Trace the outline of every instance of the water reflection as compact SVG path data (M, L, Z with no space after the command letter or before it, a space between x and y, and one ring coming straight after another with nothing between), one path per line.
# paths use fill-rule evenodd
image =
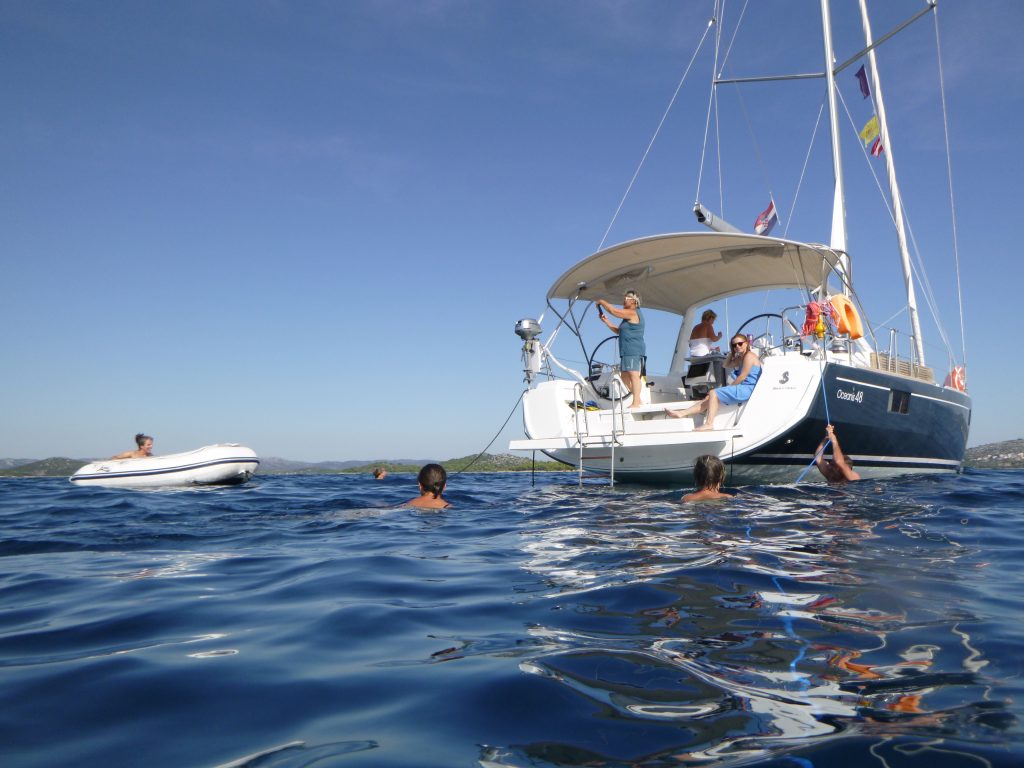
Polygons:
M545 650L521 662L520 669L571 692L597 722L600 733L587 744L547 742L483 750L483 765L662 765L741 764L856 738L867 760L890 738L914 738L920 755L935 751L947 739L969 733L974 742L996 741L1014 722L1003 702L990 700L991 692L981 673L987 662L969 635L973 617L957 606L955 573L978 553L929 528L930 507L889 496L868 485L861 494L831 489L782 488L744 493L731 502L683 507L664 494L648 491L581 491L560 516L538 515L521 533L526 569L543 581L546 598L557 605L551 624L530 628ZM620 744L615 732L644 723L659 730L645 730L644 746ZM990 762L974 749L976 762Z

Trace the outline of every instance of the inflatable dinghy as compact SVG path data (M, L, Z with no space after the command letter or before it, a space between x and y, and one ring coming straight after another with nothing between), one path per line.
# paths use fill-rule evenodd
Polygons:
M241 484L250 479L258 467L260 461L253 450L236 444L217 444L182 453L141 458L97 461L83 466L69 480L77 485L144 488L183 486Z

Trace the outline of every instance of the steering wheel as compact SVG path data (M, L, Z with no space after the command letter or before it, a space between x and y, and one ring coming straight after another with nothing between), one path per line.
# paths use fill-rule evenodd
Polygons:
M631 396L629 392L619 398L615 398L611 397L611 388L609 385L609 391L607 395L603 395L597 391L596 382L596 378L593 374L595 359L600 349L608 342L619 339L617 335L613 335L606 338L596 345L588 360L588 374L587 378L594 392L600 397L615 400ZM613 364L601 362L598 359L597 364L608 369L612 368Z
M769 324L772 318L779 320L780 328L780 338L784 337L784 333L781 333L784 329L784 319L782 315L778 313L761 313L750 318L742 324L734 336L744 334L745 329L754 322L764 318L766 322L766 328L765 332L753 337L752 341L754 341L770 336L770 328Z
M601 348L603 346L610 341L618 339L617 335L612 335L599 342L595 347L588 360L588 376L590 376L593 369L594 362L598 352ZM612 364L597 361L600 365L610 367Z

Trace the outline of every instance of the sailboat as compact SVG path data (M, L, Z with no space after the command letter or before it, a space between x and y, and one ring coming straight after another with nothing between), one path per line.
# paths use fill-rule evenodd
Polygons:
M758 219L754 232L744 232L696 201L696 220L708 230L650 235L603 248L566 270L547 291L547 306L558 322L546 337L540 319L522 318L514 330L521 339L525 388L522 401L525 438L511 441L510 450L539 452L585 472L631 482L686 483L692 481L694 463L700 455L715 455L726 464L731 484L822 480L818 472L806 473L821 454L828 424L836 425L844 453L864 479L915 473L958 471L962 465L972 412L963 369L951 355L949 375L943 377L926 363L893 150L875 57L876 47L935 8L934 1L883 38L874 39L865 0L859 0L865 48L839 64L834 56L829 0L821 0L824 71L812 75L824 81L834 180L831 231L827 245L771 235L775 201ZM875 111L872 127L873 153L885 157L891 207L905 287L910 330L902 345L895 331L872 327L852 281L854 257L847 250L846 208L840 132L837 76L860 63L861 91L870 92ZM610 336L590 350L583 339L583 320L598 299L619 304L628 289L641 293L643 309L678 315L680 328L667 372L644 372L638 403L622 380ZM727 385L726 355L714 349L695 357L687 344L702 307L753 293L779 302L737 326L761 360L761 374L748 401L722 406L709 424L704 413L673 419L667 411L688 412L714 389ZM554 349L560 335L574 336L586 355L586 365L574 365ZM712 87L743 82L807 78L811 75L725 79L718 73Z

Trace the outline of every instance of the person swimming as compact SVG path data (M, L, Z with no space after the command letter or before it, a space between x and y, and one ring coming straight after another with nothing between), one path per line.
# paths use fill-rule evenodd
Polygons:
M152 455L153 441L152 437L141 433L135 434L135 441L137 445L137 450L123 452L112 457L112 460L120 459L145 458Z
M725 468L723 462L718 458L712 455L702 455L697 458L693 469L695 483L697 490L682 497L681 501L686 502L731 498L731 494L721 493L720 488L725 478Z
M420 508L439 509L451 507L450 503L441 497L447 482L447 473L441 465L434 463L430 463L421 468L417 478L420 491L420 495L406 503L406 505Z
M827 424L825 428L825 434L816 451L816 464L823 477L830 483L839 483L860 480L862 476L853 469L853 461L848 455L844 453L840 446L832 424ZM827 442L831 442L833 450L833 459L828 459L823 456Z

